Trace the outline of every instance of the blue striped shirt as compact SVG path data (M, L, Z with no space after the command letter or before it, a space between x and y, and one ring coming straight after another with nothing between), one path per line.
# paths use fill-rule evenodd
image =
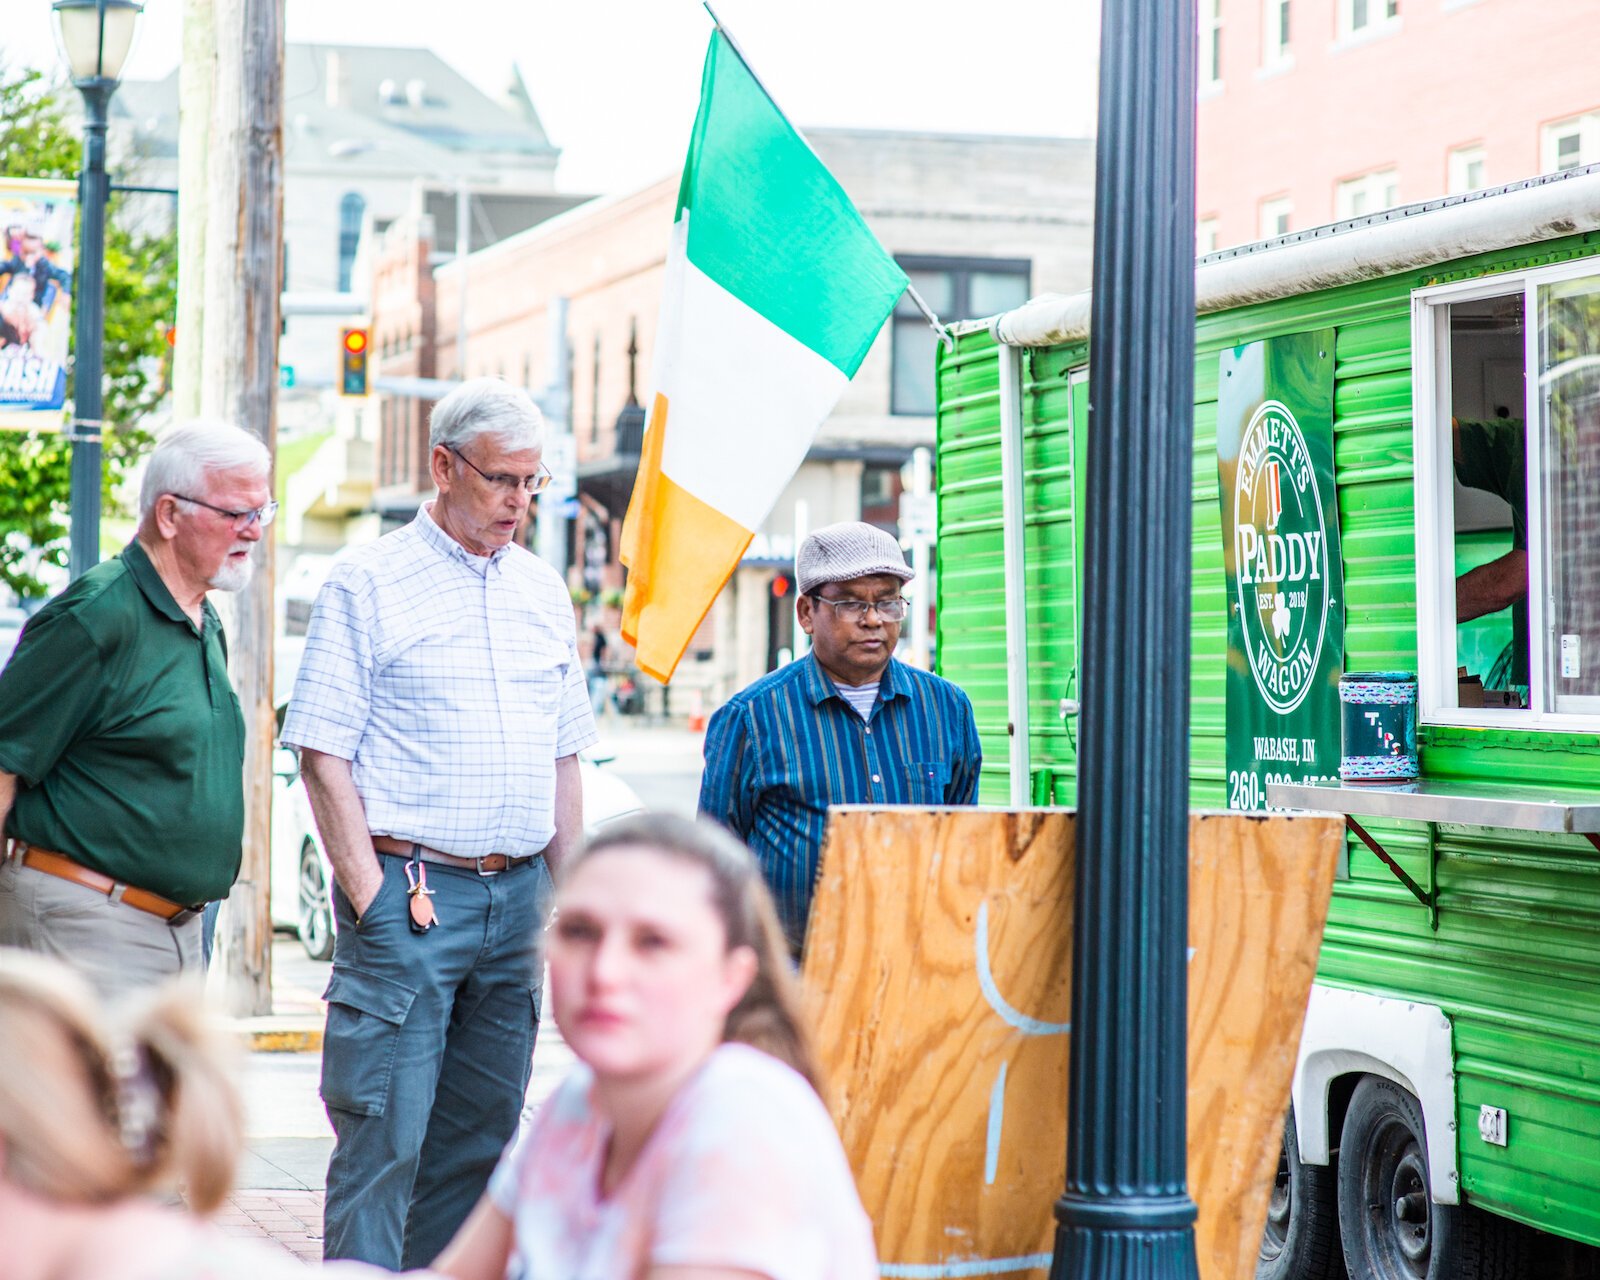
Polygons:
M970 701L963 691L944 679L891 659L867 721L851 708L811 654L746 687L713 715L708 730L699 809L743 838L756 855L792 946L798 947L804 936L830 804L975 804L982 755Z

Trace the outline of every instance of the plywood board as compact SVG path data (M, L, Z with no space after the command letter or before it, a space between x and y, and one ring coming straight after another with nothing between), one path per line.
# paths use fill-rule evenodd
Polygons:
M886 1277L988 1274L1044 1275L1054 1232L1050 1208L1064 1184L1074 816L1062 810L998 811L844 808L833 814L803 967L840 1128L876 1231ZM1249 1280L1264 1219L1284 1108L1342 834L1338 819L1198 814L1191 823L1189 1178L1201 1214L1197 1234L1203 1280Z

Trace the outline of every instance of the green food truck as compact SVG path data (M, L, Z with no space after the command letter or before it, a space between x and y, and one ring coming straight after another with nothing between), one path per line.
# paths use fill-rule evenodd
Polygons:
M1349 830L1306 1021L1258 1277L1455 1280L1587 1274L1600 1240L1600 166L1362 218L1208 256L1198 263L1193 458L1191 797L1194 807L1311 809L1345 815ZM937 372L938 668L971 694L986 755L980 799L993 804L1074 804L1086 455L1091 449L1088 293L1037 298L1002 316L959 324Z

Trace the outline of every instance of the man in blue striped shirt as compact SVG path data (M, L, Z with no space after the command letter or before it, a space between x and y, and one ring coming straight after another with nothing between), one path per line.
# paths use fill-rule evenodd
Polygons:
M699 808L747 841L761 865L791 946L797 954L803 942L830 804L972 805L977 795L981 753L969 697L949 681L894 660L893 654L907 608L900 589L913 575L892 535L865 523L843 523L820 528L803 542L796 559L797 619L813 641L810 654L750 685L715 713L708 728Z

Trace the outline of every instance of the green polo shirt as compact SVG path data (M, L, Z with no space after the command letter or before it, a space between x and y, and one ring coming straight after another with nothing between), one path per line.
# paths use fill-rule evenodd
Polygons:
M186 905L225 897L240 868L244 814L243 788L244 720L226 670L226 646L218 614L207 600L200 629L185 615L136 540L118 556L90 570L30 620L0 680L0 768L20 778L5 832L31 844L59 852L114 878Z

